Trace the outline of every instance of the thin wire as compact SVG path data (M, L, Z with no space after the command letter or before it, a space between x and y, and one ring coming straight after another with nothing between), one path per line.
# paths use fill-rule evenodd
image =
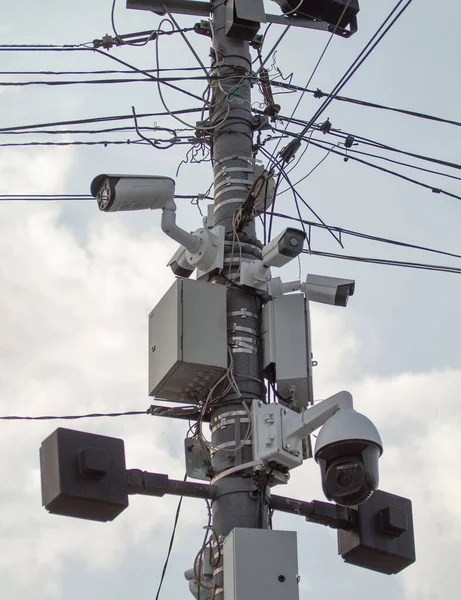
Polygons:
M113 0L111 11L111 23L113 31L116 37L116 38L120 38L120 36L117 31L115 24L115 12L116 4L117 0Z
M37 421L60 420L72 420L88 418L117 417L130 416L145 415L149 415L149 410L145 411L132 411L108 413L94 413L75 415L62 415L58 416L54 415L36 416L19 416L15 415L7 416L0 416L0 420L9 421Z
M310 176L328 157L330 154L333 148L338 146L332 146L321 159L307 174L284 190L278 193L278 197L279 196L294 188L299 184ZM307 149L308 145L306 145ZM288 171L287 174L289 173Z
M342 248L342 244L341 239L335 236L335 235L321 218L293 186L289 177L285 171L283 167L279 171L276 188L279 182L282 175L296 196L308 209L329 232L334 239ZM270 235L272 223L275 207L275 202L276 198L274 198L274 201L271 207L271 214L269 226L269 235L268 239L270 240ZM262 153L266 156L270 156L268 152L263 148L261 148Z
M169 544L165 561L162 571L160 580L158 588L156 595L155 600L158 600L160 595L163 583L168 565L174 541L182 504L183 496L181 496L178 502L174 520L172 532ZM187 472L184 476L183 481L187 481Z
M309 86L323 59L342 20L351 1L352 0L347 0L343 10L322 52L312 72L311 73L305 86L305 90ZM293 118L301 102L305 92L303 91L300 96L291 114L291 119ZM274 156L275 155L280 144L281 140L280 138L273 152ZM295 10L301 6L302 2L301 1ZM288 124L285 128L285 131L288 127Z
M133 70L94 70L72 71L56 71L42 70L40 71L0 71L0 75L78 75L91 75L114 74L132 74ZM196 71L202 69L199 67L177 67L173 68L163 68L159 70L162 72L187 71ZM158 71L155 69L143 69L143 71L153 73Z
M461 201L461 196L447 191L435 186L430 185L397 172L390 169L387 169L381 166L365 160L352 156L331 148L331 153L336 154L343 157L347 157L349 160L357 162L404 180L429 190L434 193L444 195ZM310 144L328 151L328 148L317 142L311 140Z
M128 115L119 115L72 120L65 121L51 122L37 124L23 125L0 128L0 134L31 129L37 129L45 127L57 127L69 125L75 125L97 123L116 121L132 120L134 115L130 114ZM190 108L188 109L181 109L167 112L145 113L137 115L138 119L143 118L162 116L167 116L173 114L185 114L201 112L202 108Z
M328 225L326 228L323 224L303 219L301 219L304 224L314 228L335 230L342 236L350 236L385 244L394 245L414 250L418 250L445 256L461 259L461 254L457 254L424 246L419 245L383 237L377 236L356 231L333 225ZM290 215L275 212L273 217L281 218L294 221L299 223L299 219Z
M458 268L441 265L433 265L429 264L400 261L385 259L380 259L368 257L350 256L311 250L312 251L303 250L303 253L307 253L318 256L345 260L365 263L378 264L387 266L402 267L420 270L424 270L457 274L461 274L461 268Z
M399 0L394 8L369 41L338 82L329 95L312 117L298 137L289 144L282 153L284 162L289 161L299 146L303 137L329 105L332 101L334 97L344 87L381 41L409 6L413 0L408 0L405 5L384 30L384 28L393 15L398 9L404 0Z
M344 96L335 95L332 100L336 101L354 104L361 106L394 112L423 119L452 125L461 127L461 122L423 113L416 111L404 109L367 101ZM312 90L274 79L272 79L271 84L276 87L285 88L288 90L311 93L316 98L328 97L332 93L323 93L320 89Z
M287 25L271 49L266 56L266 57L261 63L256 74L257 75L260 73L269 59L276 50L279 45L287 33L291 26L292 25ZM269 26L266 31L265 36L267 32L271 24L269 24Z
M158 82L158 77L152 76L148 71L144 71L108 53L96 48L93 48L92 51L100 54L138 73L144 74L147 78L152 80ZM203 100L198 96L188 91L169 82L161 82L162 84L167 86L200 101ZM155 40L157 44L157 42L159 37L158 34Z
M166 4L163 4L163 7L166 11L168 15L170 20L172 21L176 28L180 33L183 39L196 59L198 63L207 77L208 77L208 71L201 60L199 56L186 36L179 26L176 20Z

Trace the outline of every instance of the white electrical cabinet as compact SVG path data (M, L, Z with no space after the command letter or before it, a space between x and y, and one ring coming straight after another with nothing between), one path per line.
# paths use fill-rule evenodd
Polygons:
M223 548L224 588L224 600L248 600L254 598L260 598L266 600L299 600L299 594L297 552L297 537L296 532L240 528L235 528L224 541Z
M263 356L265 373L267 378L277 385L278 393L285 398L293 398L293 405L297 407L305 407L313 403L312 372L312 357L310 337L310 323L308 302L304 294L288 294L269 301L263 308Z
M176 402L196 403L203 400L210 389L217 381L227 368L227 331L226 286L188 279L177 279L150 314L149 321L149 395Z
M291 447L287 447L284 443L283 417L288 414L299 415L297 413L276 403L265 404L257 400L253 400L252 407L253 441L253 456L254 460L260 460L267 464L275 464L275 469L279 470L284 467L292 469L303 464L303 450L301 441Z

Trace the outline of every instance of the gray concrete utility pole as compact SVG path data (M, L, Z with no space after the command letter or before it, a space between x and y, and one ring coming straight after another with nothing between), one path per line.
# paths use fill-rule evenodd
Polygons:
M265 485L260 489L255 489L252 467L238 471L239 466L252 462L252 444L249 414L252 399L264 399L265 392L259 341L261 330L261 299L255 294L229 283L239 270L242 257L253 259L260 256L261 244L257 241L254 221L250 222L239 235L234 233L233 220L234 214L248 196L248 186L244 183L254 168L252 145L254 121L251 111L251 91L249 78L243 76L251 70L251 58L248 43L225 35L226 5L220 0L215 0L212 21L213 40L212 55L213 75L220 77L212 82L213 91L210 114L212 130L212 151L214 175L214 225L225 225L226 237L224 272L226 278L216 277L213 282L228 285L228 342L234 366L234 376L241 394L241 398L233 391L225 395L211 414L212 448L223 448L212 456L212 470L218 474L233 468L237 470L214 482L218 491L213 504L213 528L218 538L214 543L213 555L220 560L213 572L217 600L223 597L223 581L222 558L217 545L236 527L267 528L268 514Z

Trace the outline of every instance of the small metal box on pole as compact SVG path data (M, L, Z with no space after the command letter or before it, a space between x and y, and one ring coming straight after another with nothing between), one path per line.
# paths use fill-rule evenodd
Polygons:
M234 528L225 540L223 547L225 600L247 600L251 598L264 598L264 600L299 600L297 549L297 536L295 532L241 528Z

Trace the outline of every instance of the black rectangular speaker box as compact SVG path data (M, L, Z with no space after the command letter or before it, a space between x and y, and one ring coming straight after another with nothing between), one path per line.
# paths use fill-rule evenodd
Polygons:
M128 506L128 490L123 440L110 437L61 428L59 428L42 442L40 452L42 503L50 513L103 522L112 521Z
M364 503L358 506L358 530L348 531L338 530L338 550L345 562L359 566L385 574L396 574L415 562L415 544L411 500L378 490Z
M295 16L311 18L321 20L335 26L337 25L342 28L346 28L357 15L359 11L359 5L358 0L350 0L349 5L347 0L305 0L294 15ZM276 0L281 6L283 12L286 13L296 9L299 4L299 0Z

